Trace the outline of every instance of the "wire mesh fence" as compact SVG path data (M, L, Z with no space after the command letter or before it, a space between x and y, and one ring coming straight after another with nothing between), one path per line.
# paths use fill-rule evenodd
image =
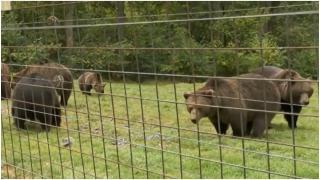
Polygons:
M1 78L1 178L243 178L319 178L319 151L318 34L318 2L88 2L11 2L11 11L2 11Z

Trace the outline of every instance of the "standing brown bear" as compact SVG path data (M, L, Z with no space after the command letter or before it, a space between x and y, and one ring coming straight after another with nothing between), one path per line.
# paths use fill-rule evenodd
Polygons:
M276 111L280 110L280 94L275 84L267 80L263 80L261 75L251 73L242 75L236 78L245 78L243 79L209 79L203 87L194 92L183 93L187 105L187 109L191 116L191 121L196 124L201 118L208 117L218 133L225 134L230 123L234 135L237 136L251 135L255 137L259 137L263 135L264 131L274 116ZM249 78L257 78L254 80Z
M68 102L68 100L71 94L71 92L73 85L73 80L72 75L69 69L63 65L62 64L52 63L44 63L46 64L39 65L33 64L35 65L29 65L25 68L14 75L13 80L11 84L11 88L14 88L16 83L23 77L27 75L29 75L35 73L39 74L45 78L50 79L56 88L57 93L60 97L60 103L62 106L66 106Z
M94 72L85 72L79 77L78 81L80 90L85 94L91 95L90 91L93 87L97 93L104 93L104 88L105 84L103 82L101 74Z
M13 91L12 100L12 115L14 119L15 126L18 128L25 129L25 123L26 119L34 120L38 120L41 122L41 126L42 130L50 131L50 125L56 126L60 126L61 120L61 114L59 101L54 87L50 79L45 78L39 74L31 74L22 78L16 85Z
M280 92L281 96L281 110L285 112L284 117L288 123L289 128L297 128L298 114L302 111L302 107L309 104L309 100L312 95L314 90L313 90L311 81L302 77L299 73L293 70L286 69L282 69L277 67L271 66L264 66L263 68L259 68L253 71L254 73L258 73L268 78L277 79L288 79L293 80L290 85L290 81L275 81ZM292 95L292 101L290 100Z
M11 94L10 82L11 80L9 72L9 68L7 64L3 63L1 63L1 99L6 99L10 98Z

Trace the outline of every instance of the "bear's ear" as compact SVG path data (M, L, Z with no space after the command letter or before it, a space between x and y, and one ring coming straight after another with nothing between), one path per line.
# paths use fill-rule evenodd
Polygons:
M187 99L188 99L188 97L193 93L189 92L185 92L184 94L184 98Z
M300 76L296 71L288 69L286 69L284 70L277 75L276 77L280 79L298 79Z
M99 82L102 82L102 77L100 73L96 73L96 77Z
M212 96L214 94L214 90L212 89L207 90L201 91L202 94L208 96Z

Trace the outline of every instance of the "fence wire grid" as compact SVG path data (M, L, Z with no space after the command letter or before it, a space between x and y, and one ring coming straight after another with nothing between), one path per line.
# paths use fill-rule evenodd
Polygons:
M126 1L73 2L27 1L23 2L11 2L12 10L2 11L1 40L1 178L8 178L189 178L263 178L319 178L319 53L318 39L319 27L319 9L317 1L293 2L279 1L239 2L225 1L199 2L142 2Z

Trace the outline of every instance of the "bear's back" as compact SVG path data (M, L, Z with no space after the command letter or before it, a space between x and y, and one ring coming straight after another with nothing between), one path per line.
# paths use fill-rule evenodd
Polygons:
M267 78L275 78L277 74L281 72L283 69L273 66L263 66L265 67L258 68L252 71L252 73L260 74L261 75Z
M20 104L20 102L30 102L39 104L54 105L55 105L55 101L57 101L56 92L53 85L49 79L43 77L43 76L34 73L24 77L18 82L13 91L13 103L18 104Z
M245 101L247 108L252 109L260 109L262 110L266 108L266 110L279 110L280 106L280 93L276 85L272 82L268 80L263 76L259 74L251 73L247 73L249 74L244 74L239 77L244 78L249 78L247 79L238 80L239 88L243 98L245 99Z

